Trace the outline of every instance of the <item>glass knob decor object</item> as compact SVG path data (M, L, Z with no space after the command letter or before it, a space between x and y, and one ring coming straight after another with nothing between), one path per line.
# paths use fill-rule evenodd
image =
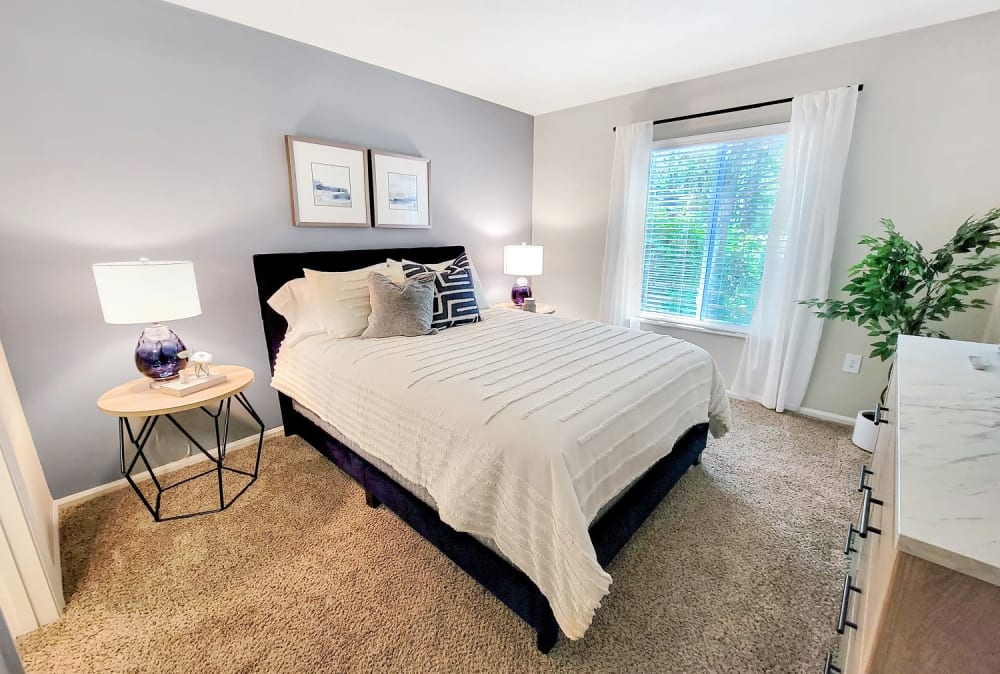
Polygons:
M186 347L177 334L165 325L155 324L145 328L138 342L135 353L135 362L138 369L142 374L156 381L166 381L176 378L187 365Z
M210 376L210 365L212 362L213 358L211 353L203 351L197 351L192 354L189 360L193 364L195 377L206 377Z

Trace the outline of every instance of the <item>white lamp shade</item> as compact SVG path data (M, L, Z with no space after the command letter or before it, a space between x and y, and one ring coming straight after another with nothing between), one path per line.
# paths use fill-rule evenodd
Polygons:
M189 261L152 261L144 260L129 262L97 263L92 266L105 322L112 324L143 324L170 321L200 315L201 310L193 264Z
M543 247L539 245L519 244L521 245L505 245L504 250L504 273L508 275L529 277L542 275L543 266Z

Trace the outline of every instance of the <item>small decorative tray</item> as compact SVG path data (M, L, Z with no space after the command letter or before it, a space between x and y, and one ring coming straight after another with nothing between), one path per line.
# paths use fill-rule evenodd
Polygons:
M193 377L185 380L181 379L177 379L159 384L158 389L163 392L176 397L182 397L205 389L223 382L227 380L227 375L219 373L205 376Z

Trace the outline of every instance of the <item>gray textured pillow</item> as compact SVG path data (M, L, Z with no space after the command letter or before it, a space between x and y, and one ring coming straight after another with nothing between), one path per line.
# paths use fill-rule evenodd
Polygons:
M420 274L408 279L400 286L381 273L372 272L367 275L372 310L368 318L368 326L362 334L361 338L379 338L395 336L417 336L436 333L437 331L431 327L435 293L435 274L431 272Z

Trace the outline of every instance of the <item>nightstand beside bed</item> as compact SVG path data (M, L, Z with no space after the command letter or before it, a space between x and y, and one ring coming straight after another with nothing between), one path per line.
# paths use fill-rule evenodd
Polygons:
M225 381L182 397L176 397L150 387L149 378L140 378L118 386L106 392L97 401L98 408L105 413L118 418L121 470L128 482L156 521L174 520L225 510L255 482L258 477L265 425L243 392L255 380L253 371L242 366L221 365L212 367L212 372L227 375ZM145 453L146 445L161 416L170 422L215 465L206 471L166 486L162 485ZM231 409L233 399L244 408L260 428L253 473L225 465L226 450ZM161 516L161 501L164 493L187 482L214 474L218 479L219 507L195 512L168 516ZM193 409L199 409L213 419L217 451L216 457L198 441L173 415ZM139 460L144 465L156 489L155 503L150 502L133 479L132 473ZM223 475L225 471L251 478L227 503L223 485ZM136 451L127 466L125 452L126 438ZM134 432L132 421L138 417L145 417L138 431Z
M527 313L550 314L554 314L556 310L553 305L542 303L536 303L536 310L533 312L525 312ZM492 305L493 308L500 308L524 311L522 308L510 302L501 303Z

